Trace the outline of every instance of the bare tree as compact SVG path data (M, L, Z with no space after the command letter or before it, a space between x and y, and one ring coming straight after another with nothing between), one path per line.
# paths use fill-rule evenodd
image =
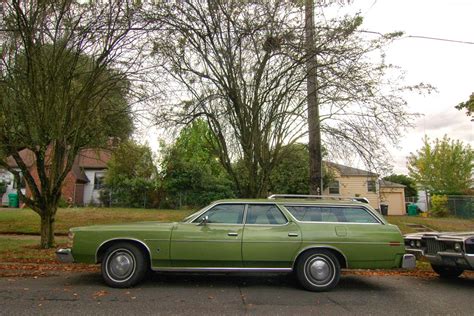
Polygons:
M18 191L21 200L41 216L41 247L46 248L54 246L54 223L62 185L80 149L92 146L103 146L109 137L120 135L124 128L130 130L129 108L126 99L130 86L127 73L134 61L134 57L126 56L125 52L131 47L133 38L132 30L136 12L139 8L132 5L130 1L92 2L85 5L73 0L49 1L14 1L3 2L1 25L0 104L0 150L3 157L12 156L20 170L12 168L2 158L0 165L12 172L17 180L23 177L31 194L25 195ZM30 169L20 154L20 150L28 150L34 154L35 165Z
M185 2L162 7L153 18L164 23L164 30L154 42L158 58L163 58L163 68L176 86L185 91L181 107L172 106L160 110L161 121L186 123L201 116L205 118L218 140L215 144L221 161L243 196L261 196L267 193L270 173L279 156L282 145L286 142L294 142L304 134L304 112L301 86L306 78L299 68L301 44L293 29L291 15L297 13L281 1L275 4L265 3L246 4L240 1L218 2ZM241 176L233 169L233 163L241 158L248 181L243 182Z
M156 7L149 19L161 23L161 32L154 39L155 60L162 70L161 76L170 93L167 106L161 104L158 113L159 122L169 124L186 123L199 117L205 118L218 140L216 148L222 163L234 180L241 195L258 197L267 194L269 174L283 154L282 147L298 140L307 135L306 78L305 64L312 55L305 50L304 6L286 1L255 1L250 3L239 1L219 1L205 2L188 0ZM331 158L357 154L371 167L385 165L387 156L383 150L388 142L395 142L403 128L409 126L411 114L406 111L405 103L399 94L404 88L399 86L399 81L386 81L386 74L390 67L385 64L382 48L400 34L390 34L367 39L357 32L362 22L360 17L345 17L338 20L328 20L320 16L315 27L315 40L313 53L317 56L316 70L318 78L317 92L320 110L319 117L323 144ZM248 181L242 181L242 173ZM239 168L234 168L239 160Z

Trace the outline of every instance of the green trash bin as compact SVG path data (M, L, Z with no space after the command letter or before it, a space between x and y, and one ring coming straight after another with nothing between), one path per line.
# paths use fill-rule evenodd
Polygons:
M418 214L417 208L418 210L418 208L416 204L409 204L408 207L408 215L411 216L417 216Z
M9 193L8 195L9 203L9 207L16 208L20 207L19 206L19 202L18 195L17 193Z

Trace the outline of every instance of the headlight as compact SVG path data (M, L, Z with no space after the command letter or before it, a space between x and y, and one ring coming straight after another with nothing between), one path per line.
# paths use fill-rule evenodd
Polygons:
M413 240L410 241L410 245L413 249L415 246L415 241Z
M72 248L73 246L74 232L70 230L69 230L67 243L67 247Z
M416 246L417 248L421 248L422 244L421 246L421 241L417 240L419 241L416 241Z
M455 243L454 246L454 250L458 252L461 252L462 250L462 245L459 243Z

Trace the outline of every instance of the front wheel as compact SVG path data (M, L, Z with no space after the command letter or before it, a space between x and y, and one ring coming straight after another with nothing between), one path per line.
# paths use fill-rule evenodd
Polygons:
M442 278L451 278L451 279L459 277L464 271L463 269L452 267L442 266L431 264L432 269Z
M338 260L332 252L327 250L322 249L320 250L312 250L305 253L298 259L296 267L296 274L301 285L306 289L310 291L326 291L335 287L339 281L340 277L340 265Z
M148 269L148 263L143 252L136 246L130 243L117 243L107 249L103 258L101 267L103 280L110 286L117 288L125 288L133 286L139 283L144 277Z

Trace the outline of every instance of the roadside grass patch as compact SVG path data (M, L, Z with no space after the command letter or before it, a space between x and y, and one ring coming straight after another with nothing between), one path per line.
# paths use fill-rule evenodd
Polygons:
M433 230L438 231L474 231L474 219L464 219L452 217L442 218L429 218L414 216L386 216L387 221L399 227L403 234L419 232L413 228L408 226L407 224L419 224L428 227Z
M82 208L65 208L59 209L56 216L55 229L55 233L66 235L68 231L71 227L94 225L126 223L144 221L154 221L167 222L178 221L195 211L193 210L165 210L143 209L110 208L90 207ZM0 233L27 234L38 234L40 230L40 216L30 209L16 209L14 210L0 210Z
M0 262L5 263L5 262L28 263L57 263L55 255L55 248L49 249L41 249L39 246L39 237L30 236L12 237L0 236ZM66 237L56 237L56 241L58 246L65 246L67 239Z

